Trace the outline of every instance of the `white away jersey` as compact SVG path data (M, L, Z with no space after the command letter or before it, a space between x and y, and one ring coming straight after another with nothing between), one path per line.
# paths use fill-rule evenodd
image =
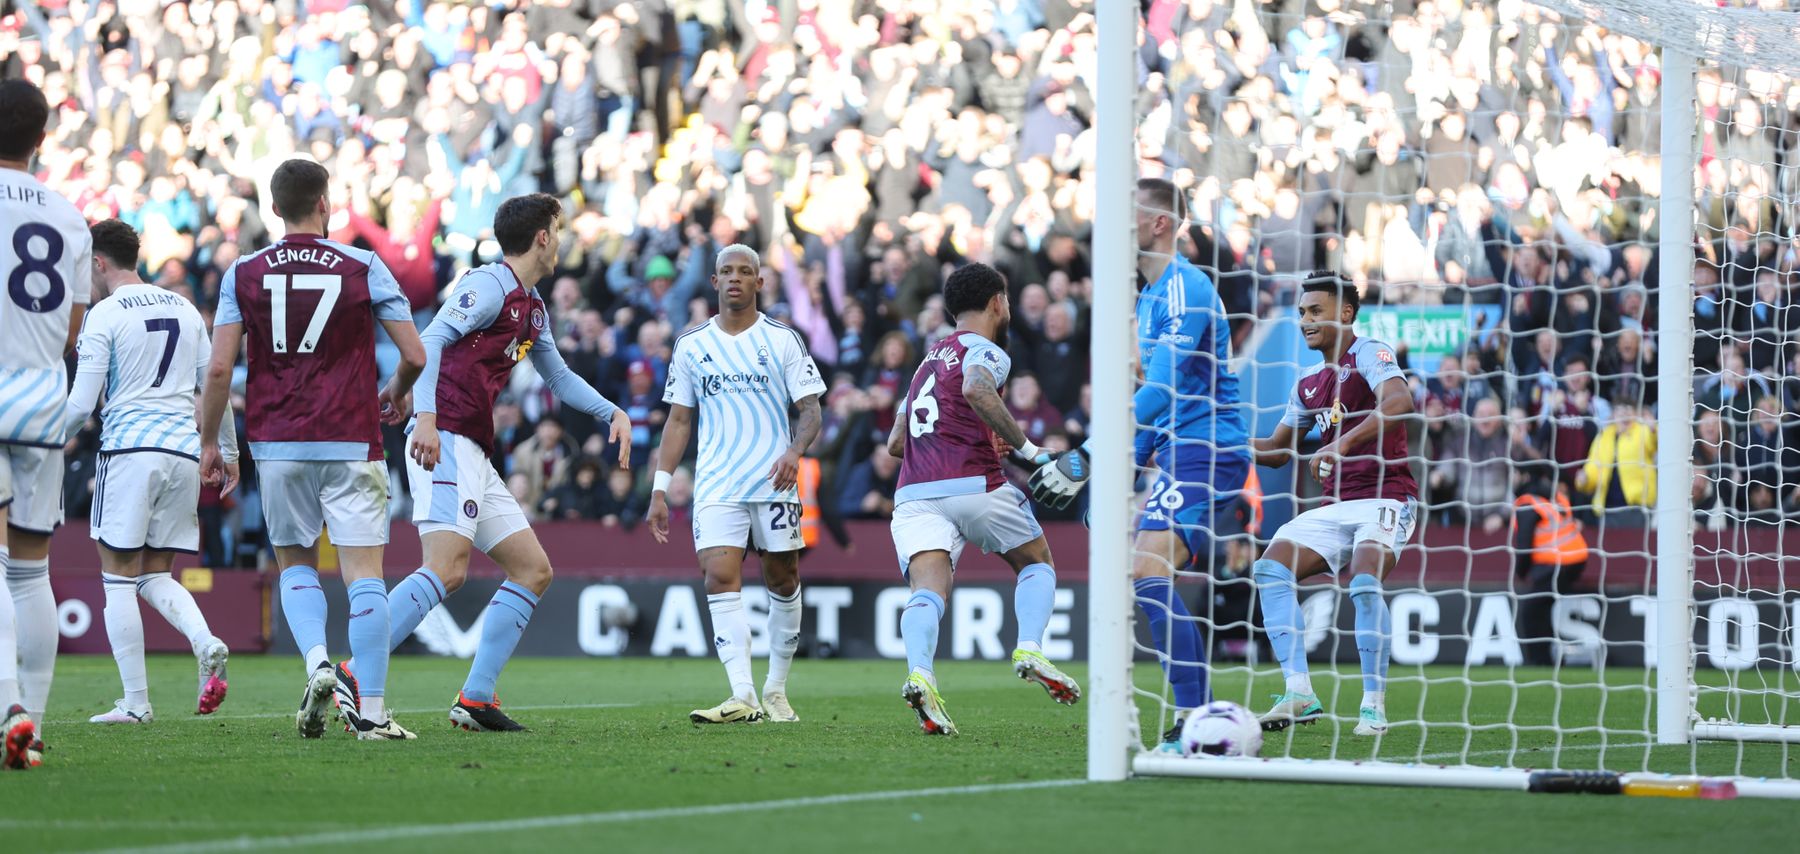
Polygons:
M102 408L102 451L161 450L197 459L201 450L194 403L210 358L210 342L200 313L188 300L154 285L128 284L94 306L88 314L78 342L78 374L103 374L106 378L106 400Z
M795 330L759 314L757 322L735 337L718 328L716 318L676 339L663 401L698 410L699 451L695 481L695 502L797 502L796 490L776 491L767 475L791 443L789 404L826 391L826 384Z
M0 297L0 443L53 447L63 446L63 417L67 380L63 359L72 306L90 302L92 254L89 226L74 206L26 172L0 168L0 282L6 290Z

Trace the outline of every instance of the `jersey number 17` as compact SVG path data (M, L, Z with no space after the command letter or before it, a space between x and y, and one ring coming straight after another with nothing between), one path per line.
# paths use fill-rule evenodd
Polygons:
M342 280L340 276L320 274L301 274L292 276L272 275L264 277L264 289L270 292L271 305L272 349L274 353L289 353L287 316L289 285L295 290L312 290L321 292L320 299L308 323L296 353L313 353L327 321L342 291Z

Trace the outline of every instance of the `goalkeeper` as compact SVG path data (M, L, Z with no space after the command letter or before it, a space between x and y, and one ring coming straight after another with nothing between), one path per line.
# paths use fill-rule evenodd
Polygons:
M1178 718L1163 742L1177 741L1186 712L1208 702L1206 650L1199 628L1173 586L1173 574L1198 559L1212 558L1215 518L1230 514L1249 474L1248 433L1238 403L1237 378L1229 371L1230 339L1228 319L1216 286L1205 273L1174 252L1182 224L1177 188L1167 180L1146 178L1137 183L1138 271L1142 285L1136 308L1139 359L1145 378L1133 399L1136 413L1135 460L1140 470L1155 461L1156 475L1138 521L1132 568L1137 604L1146 616L1150 633L1173 689ZM1037 469L1030 482L1035 499L1054 508L1068 505L1086 482L1089 453L1084 445Z

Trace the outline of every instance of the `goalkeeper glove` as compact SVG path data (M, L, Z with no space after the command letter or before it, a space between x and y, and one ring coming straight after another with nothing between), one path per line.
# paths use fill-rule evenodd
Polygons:
M1032 498L1046 507L1060 510L1072 503L1084 487L1091 473L1088 454L1084 448L1079 447L1068 451L1054 454L1034 472L1029 482Z

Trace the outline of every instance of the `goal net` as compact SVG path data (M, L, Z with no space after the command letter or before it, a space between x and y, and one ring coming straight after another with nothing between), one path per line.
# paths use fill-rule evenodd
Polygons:
M1697 0L1576 0L1393 4L1348 0L1196 2L1153 5L1127 46L1106 31L1131 15L1099 4L1101 193L1127 192L1138 178L1165 178L1179 189L1173 211L1145 202L1097 208L1096 279L1126 275L1106 263L1127 256L1161 315L1114 339L1096 303L1095 395L1131 361L1137 385L1161 383L1169 406L1096 430L1098 472L1115 465L1137 476L1094 482L1092 512L1097 576L1128 548L1136 577L1174 570L1174 587L1095 580L1094 769L1125 747L1134 773L1558 790L1580 770L1602 790L1695 777L1730 781L1738 794L1800 797L1790 764L1800 740L1800 605L1788 583L1800 570L1800 21L1781 2L1736 9ZM1310 721L1264 732L1259 758L1190 757L1177 740L1198 670L1207 696L1262 715L1304 693L1291 710ZM1339 359L1309 346L1301 285L1315 269L1339 272L1361 298L1353 332L1378 346ZM1193 383L1227 344L1161 328L1166 318L1209 309L1157 279L1180 256L1206 273L1222 302L1237 404L1218 375ZM1404 457L1384 468L1382 443L1350 447L1322 479L1313 467L1322 444L1371 408L1395 366L1408 404L1382 428L1406 435ZM1254 439L1295 423L1298 459L1226 485L1219 461L1250 452L1226 423L1234 410ZM1107 143L1127 118L1109 48L1134 65L1129 149ZM1212 513L1178 512L1191 499L1195 470L1221 490ZM1181 222L1171 255L1144 234L1160 215ZM1177 350L1175 375L1136 364L1140 348ZM1130 436L1165 438L1150 462L1133 461ZM1409 474L1412 500L1339 507L1335 495L1398 499ZM1210 395L1219 417L1192 419L1182 405ZM1260 560L1280 557L1302 577L1287 585ZM1104 691L1113 668L1128 668L1129 695ZM1311 692L1294 691L1294 658L1306 660ZM1369 574L1392 542L1400 542L1391 572ZM1338 571L1307 576L1321 556ZM1129 658L1106 643L1129 636Z

